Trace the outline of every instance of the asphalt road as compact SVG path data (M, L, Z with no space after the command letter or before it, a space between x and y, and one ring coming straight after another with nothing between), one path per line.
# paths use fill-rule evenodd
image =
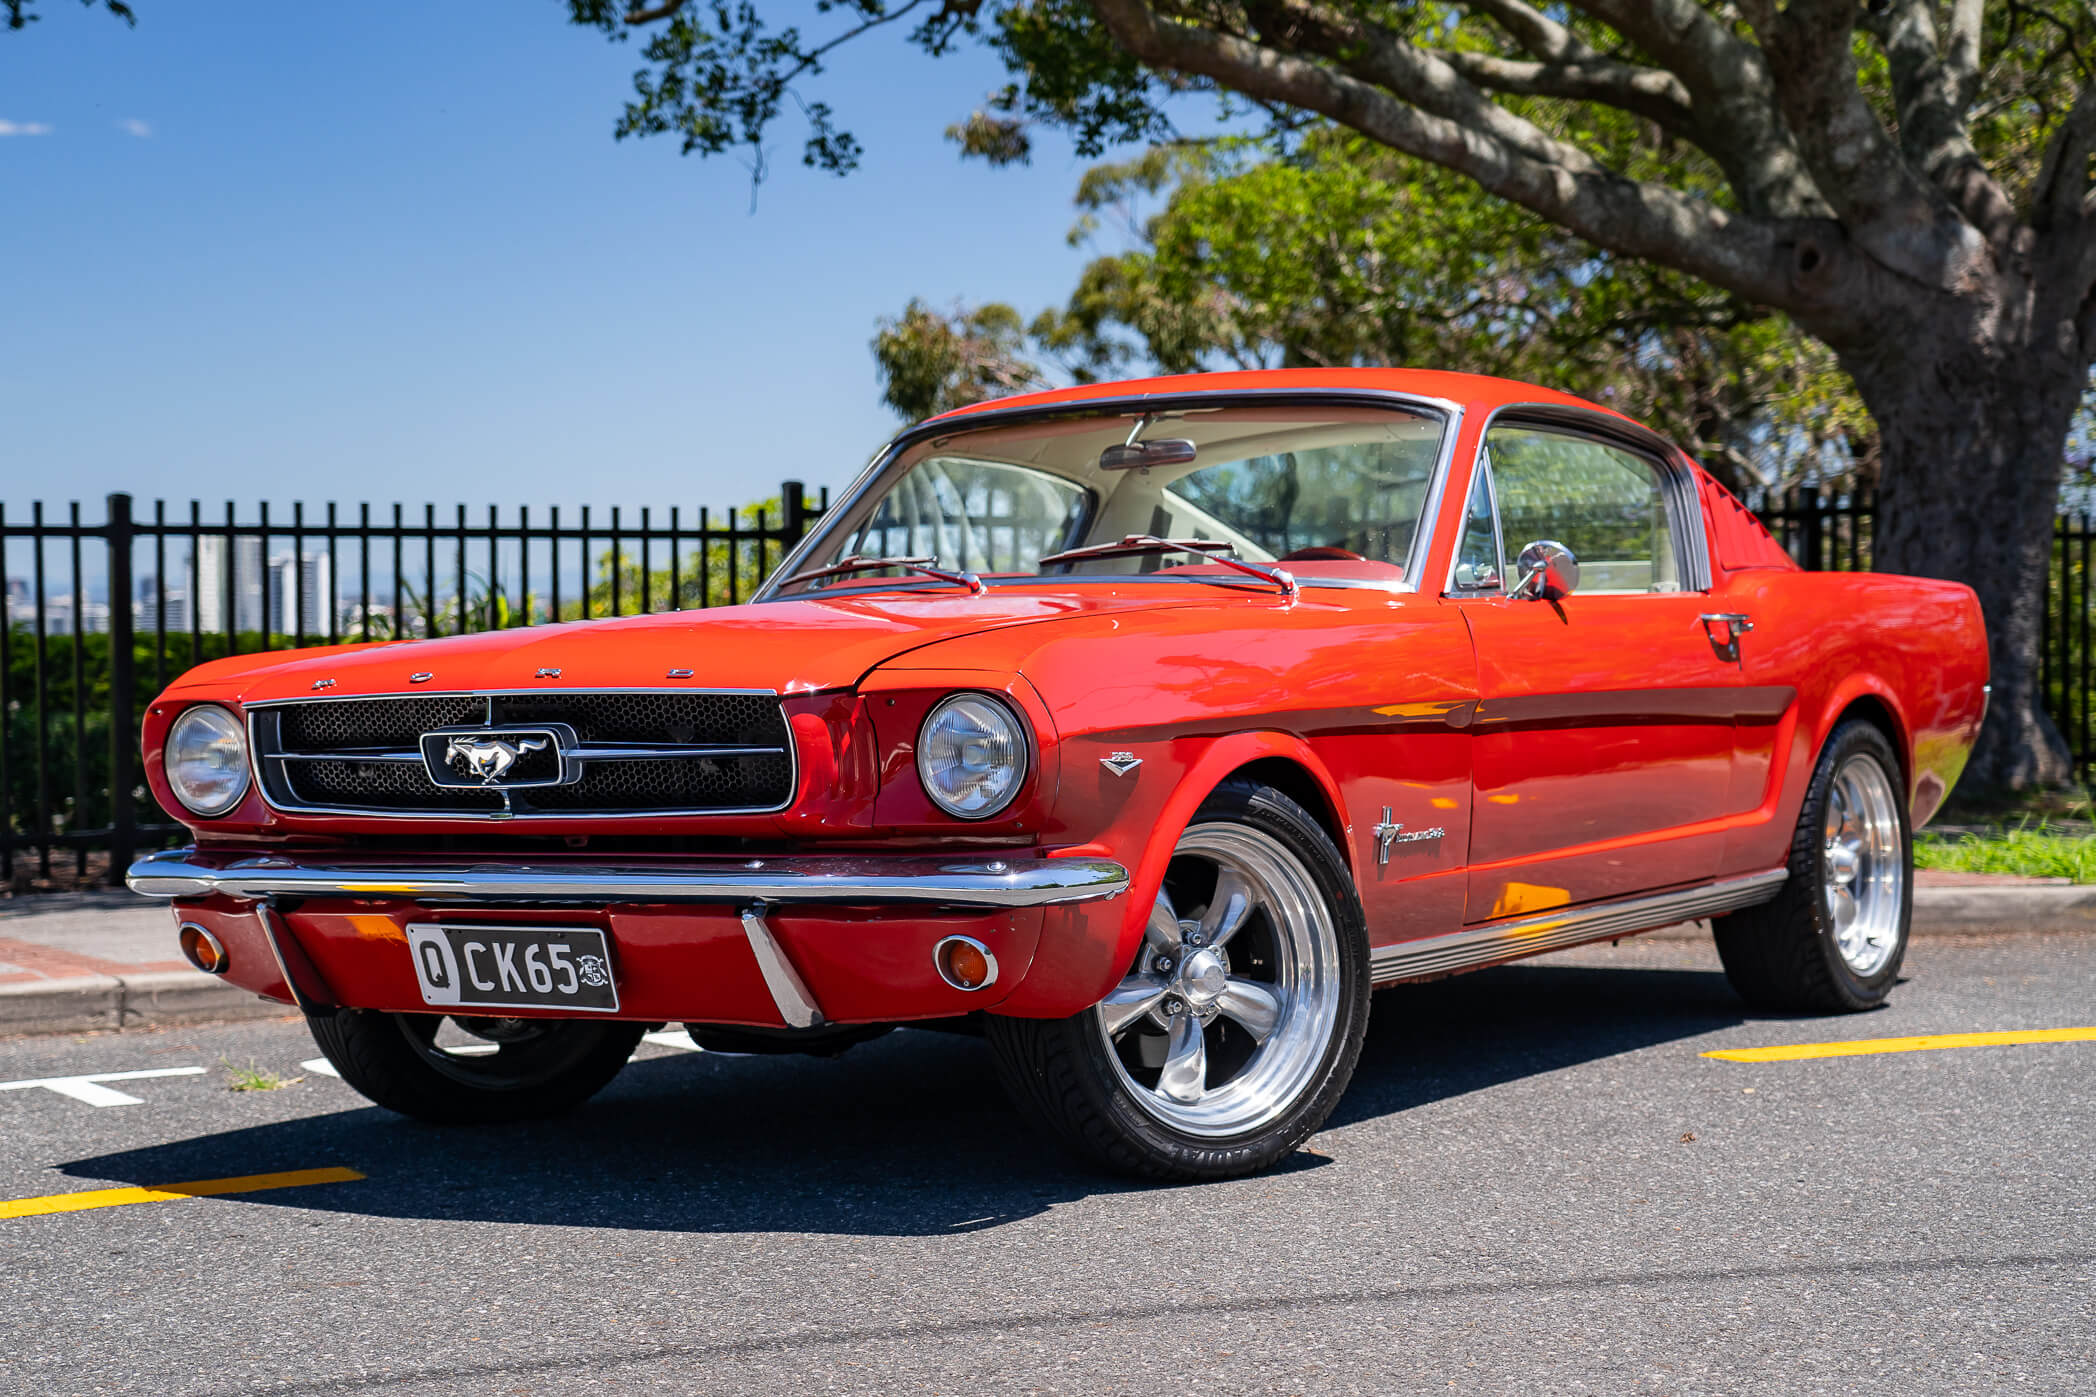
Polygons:
M344 1165L364 1180L0 1220L0 1391L9 1394L871 1392L2096 1393L2096 1043L2065 1043L1745 1064L1700 1057L1712 1048L2096 1023L2096 937L2028 935L1991 941L1921 941L1888 1010L1832 1020L1746 1017L1702 943L1625 943L1378 996L1368 1053L1337 1119L1281 1172L1223 1185L1145 1189L1085 1173L1033 1137L997 1093L981 1044L948 1035L900 1032L834 1060L729 1058L650 1045L606 1094L566 1122L453 1131L401 1121L318 1073L277 1091L229 1091L227 1064L298 1076L316 1051L295 1022L0 1043L0 1081L202 1066L204 1073L105 1083L139 1104L97 1107L41 1087L0 1092L0 1199Z

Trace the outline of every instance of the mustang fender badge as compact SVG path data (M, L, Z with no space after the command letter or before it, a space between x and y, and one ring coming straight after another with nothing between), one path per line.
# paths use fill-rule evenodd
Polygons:
M1125 776L1142 764L1142 759L1127 751L1116 751L1101 759L1101 765L1114 775Z
M522 756L545 749L550 744L544 739L522 739L514 742L469 736L451 738L446 750L446 760L456 764L462 763L466 773L480 778L484 785L493 785L500 781Z
M1445 837L1445 826L1405 832L1402 823L1393 823L1391 807L1383 807L1382 821L1374 827L1373 832L1377 842L1377 861L1379 865L1387 864L1393 844L1437 841Z

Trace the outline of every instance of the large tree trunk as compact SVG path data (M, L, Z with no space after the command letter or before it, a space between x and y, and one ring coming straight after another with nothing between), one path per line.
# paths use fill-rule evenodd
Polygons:
M1874 563L1880 571L1955 579L1975 588L1988 625L1993 687L1988 716L1960 788L1970 793L1997 793L2063 784L2073 778L2072 757L2058 729L2046 715L2039 686L2039 647L2045 615L2051 545L2067 432L2088 371L2076 344L2056 323L2033 327L2001 305L1960 305L1935 297L1926 314L1889 317L1868 345L1837 348L1882 433L1883 457ZM2026 301L2039 323L2054 319Z

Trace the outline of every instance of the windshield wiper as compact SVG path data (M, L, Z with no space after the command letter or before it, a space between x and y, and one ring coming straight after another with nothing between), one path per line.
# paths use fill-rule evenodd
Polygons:
M1299 587L1293 575L1287 570L1251 562L1232 556L1234 545L1223 540L1169 539L1148 535L1128 535L1117 542L1103 543L1069 550L1041 557L1037 562L1041 565L1110 557L1174 551L1192 553L1208 561L1274 583L1283 594L1292 597L1298 595Z
M959 571L933 566L934 557L871 557L852 553L830 565L797 573L785 579L780 586L833 576L892 567L918 573L932 578L965 586L971 594L982 594L986 589L982 579L972 571Z

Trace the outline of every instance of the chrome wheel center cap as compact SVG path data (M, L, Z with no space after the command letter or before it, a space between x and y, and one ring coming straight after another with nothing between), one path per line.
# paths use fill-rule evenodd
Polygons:
M1220 951L1211 948L1194 951L1181 962L1172 989L1195 1010L1204 1013L1211 1009L1222 996L1228 985L1227 965Z
M1858 874L1860 861L1856 850L1844 844L1836 843L1827 850L1827 864L1829 876L1835 884L1845 886L1853 882Z

